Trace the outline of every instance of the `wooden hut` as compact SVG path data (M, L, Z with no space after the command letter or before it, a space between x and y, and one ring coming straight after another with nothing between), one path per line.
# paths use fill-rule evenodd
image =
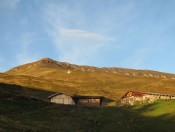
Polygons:
M74 95L73 99L74 99L76 105L85 106L101 106L104 99L104 97L102 96L84 96Z
M171 94L162 94L158 93L144 92L134 91L130 91L128 92L121 97L120 100L117 101L117 105L121 106L126 105L133 105L147 102L150 103L155 101L159 99L169 100L170 99L175 99L175 95Z
M57 93L55 94L54 94L48 97L52 103L63 104L75 105L82 106L101 106L104 99L104 97L102 96L89 96L73 95L61 93Z
M49 98L51 103L64 104L74 105L75 103L74 98L73 100L73 95L66 94L62 93L58 93L54 94L48 97L48 100Z

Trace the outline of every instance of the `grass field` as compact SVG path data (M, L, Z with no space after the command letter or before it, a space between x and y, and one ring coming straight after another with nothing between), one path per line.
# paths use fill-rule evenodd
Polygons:
M68 132L72 131L79 132L115 132L113 131L124 132L148 131L167 132L165 131L171 132L175 131L175 100L167 101L158 101L152 104L144 104L132 107L120 107L120 108L105 106L97 108L71 106L51 104L44 98L52 93L44 91L35 90L14 85L0 84L0 132L13 131L51 131L58 131Z
M113 99L117 99L124 95L127 92L131 90L136 91L154 92L170 94L175 93L175 80L165 79L150 78L144 77L135 77L120 75L104 73L101 72L97 73L91 73L87 72L85 73L79 72L75 72L70 75L67 74L66 71L62 70L63 71L59 71L55 72L56 75L49 74L49 75L41 77L37 77L22 75L18 75L4 74L0 75L0 82L19 85L32 88L51 91L67 93L72 94L93 95L105 96L105 97Z
M115 68L99 68L84 66L80 66L57 62L49 59L45 59L37 62L31 63L17 67L5 73L0 73L0 132L13 131L19 132L20 131L30 131L35 132L39 131L44 132L44 131L55 132L97 132L143 132L153 131L162 132L175 132L175 100L167 101L162 101L160 100L151 104L143 104L131 107L115 107L115 100L118 99L130 90L137 91L154 92L167 94L171 94L175 93L175 84L174 75L170 74L144 70L138 70ZM113 101L106 103L102 107L94 108L51 104L47 99L47 97L56 92L61 92L69 94L92 95L97 95L104 96L110 100L107 101ZM68 70L73 70L69 75L67 72ZM85 68L85 71L81 70Z
M70 63L57 62L48 58L46 58L35 62L19 66L12 69L4 73L0 73L0 82L4 83L20 85L26 87L56 92L61 92L70 94L93 95L105 96L106 97L114 100L118 99L122 96L127 92L131 90L135 91L152 92L167 94L171 94L175 93L175 75L171 74L145 70L139 70L116 68L100 68L88 66L81 66L69 64ZM69 75L67 72L69 69L71 72Z

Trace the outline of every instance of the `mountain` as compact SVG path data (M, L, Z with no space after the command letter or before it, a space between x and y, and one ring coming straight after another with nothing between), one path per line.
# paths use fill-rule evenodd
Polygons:
M124 72L129 71L134 73L138 72L141 73L137 76L121 74L112 72L110 67L106 73L106 68L100 68L74 65L55 61L50 59L42 59L42 60L16 67L4 73L0 73L0 132L6 132L11 131L15 132L24 131L47 131L51 132L60 131L64 132L71 131L117 131L149 131L175 131L174 125L175 119L175 100L161 101L149 104L143 104L131 107L103 107L99 108L87 107L80 107L65 105L59 105L48 102L47 97L55 92L64 92L74 94L74 93L92 95L101 95L113 99L117 99L128 90L151 91L155 91L165 93L175 93L175 80L172 79L173 75L170 74L151 71L134 70L128 69L113 68L111 69L120 70ZM167 78L159 78L143 76L139 76L140 74L145 73L154 75L165 76ZM115 105L110 103L109 101L107 105ZM81 68L87 69L82 71Z
M173 74L164 73L155 71L147 70L139 70L120 68L107 68L109 67L100 68L92 66L80 66L73 64L72 64L65 62L60 62L53 60L49 58L45 58L38 61L20 66L13 68L5 73L8 73L6 74L24 75L35 76L35 77L47 75L51 74L54 70L70 70L71 73L71 71L90 72L103 72L116 74L120 75L135 76L144 77L163 78L174 79L175 81L175 75ZM37 73L36 70L39 70Z
M101 68L90 66L81 66L64 62L60 62L53 60L49 58L45 58L38 61L30 63L15 67L6 72L0 74L0 82L4 83L20 85L23 86L38 89L57 92L63 92L71 94L94 95L101 95L113 99L117 99L122 96L126 92L132 90L137 91L154 92L165 93L170 94L175 93L175 75L173 74L159 72L155 71L147 70L139 70L120 68L113 68L115 67L109 68L105 67Z

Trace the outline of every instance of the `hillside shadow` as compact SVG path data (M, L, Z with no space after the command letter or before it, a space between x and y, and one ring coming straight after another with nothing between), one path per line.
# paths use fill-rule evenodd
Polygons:
M31 98L36 98L41 100L48 101L47 97L52 94L56 92L52 92L36 89L35 89L28 87L21 86L19 85L11 84L1 83L0 81L0 94L3 95L7 94L10 95L8 94L27 96Z
M81 107L62 105L58 105L49 103L42 100L35 100L30 97L43 97L50 93L44 91L29 89L15 85L8 85L0 83L0 92L1 96L6 95L13 95L8 99L6 98L0 99L0 132L2 127L5 130L9 130L10 127L12 131L16 130L27 131L58 131L65 132L63 131L84 132L138 132L175 132L175 116L172 115L175 113L168 113L164 112L158 116L152 116L144 115L144 113L149 112L153 112L157 110L157 106L162 107L164 105L157 105L162 102L156 102L151 104L139 105L139 107L135 106L131 107L114 107L110 106L96 107ZM109 100L109 102L114 100Z
M103 104L101 105L105 106L109 106L107 107L114 106L116 104L115 100L110 98L106 98L106 96L104 100L103 99Z

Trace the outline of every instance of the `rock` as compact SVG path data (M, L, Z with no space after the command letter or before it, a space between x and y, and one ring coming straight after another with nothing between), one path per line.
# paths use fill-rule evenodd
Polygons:
M138 75L137 74L133 72L132 75L134 76Z
M145 74L142 75L145 77L149 77L149 75Z
M163 78L168 78L164 75L160 76Z
M170 78L174 80L175 80L175 77Z
M125 75L131 75L129 73L125 73Z
M159 78L159 76L158 75L154 75L155 78Z
M151 77L153 77L153 75L151 74L148 75Z

